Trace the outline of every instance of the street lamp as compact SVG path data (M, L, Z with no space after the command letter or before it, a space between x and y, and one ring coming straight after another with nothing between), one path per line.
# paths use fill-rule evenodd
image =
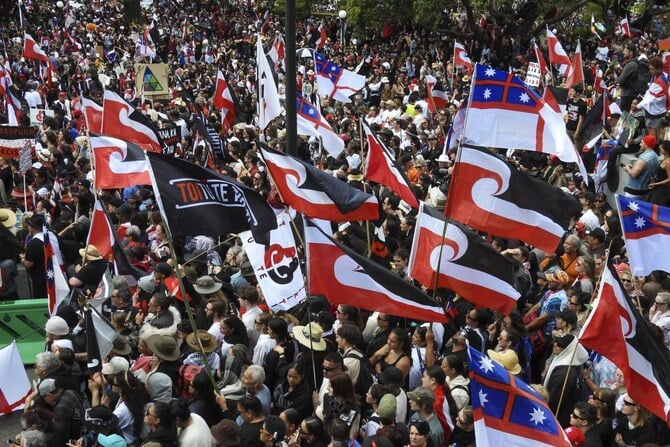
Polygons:
M340 21L340 33L341 47L344 49L345 44L346 26L347 13L346 10L340 10L338 14Z

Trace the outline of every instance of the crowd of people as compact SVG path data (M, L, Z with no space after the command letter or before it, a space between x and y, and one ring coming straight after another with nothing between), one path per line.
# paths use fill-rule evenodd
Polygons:
M491 244L524 272L517 308L506 316L477 306L448 290L436 291L446 305L447 323L430 323L345 305L331 305L336 297L312 296L290 312L271 312L239 239L218 240L203 234L170 241L150 185L96 192L80 102L80 94L100 101L105 88L118 92L159 126L177 124L183 135L172 155L201 163L204 143L183 96L189 91L225 144L224 157L213 160L215 169L255 189L277 210L284 207L258 153L259 140L280 151L286 151L282 117L259 133L256 118L255 38L261 28L268 46L282 27L246 2L155 2L132 21L121 3L70 4L54 11L46 1L21 2L23 25L48 53L55 72L46 80L37 63L21 57L23 31L17 12L2 21L3 63L28 107L54 111L39 127L32 168L20 173L18 160L0 159L0 242L0 300L19 300L18 264L28 272L31 297L47 296L43 229L46 224L58 241L72 295L46 323L46 349L34 359L38 383L26 401L17 442L24 446L289 446L463 447L476 445L466 349L473 346L531 385L544 397L574 446L670 445L669 427L627 394L624 375L610 360L579 345L577 337L588 316L607 257L615 262L621 281L645 318L657 328L659 341L670 350L670 277L663 271L639 278L631 273L618 216L609 193L619 188L619 176L627 175L626 194L666 206L670 201L670 144L665 97L668 87L655 29L636 40L617 35L583 41L584 83L569 88L565 126L581 151L584 118L598 97L597 78L611 86L610 101L620 106L606 124L601 145L580 152L595 181L586 183L573 167L538 152L517 152L509 159L517 168L577 196L582 207L557 253L544 253L519 241L488 237ZM345 104L321 96L320 111L345 142L345 152L338 158L328 157L315 138L301 138L294 152L350 185L376 193L383 208L369 247L371 258L411 283L408 267L417 213L387 188L367 183L361 170L367 149L360 136L359 122L366 121L395 155L421 201L443 210L456 151L444 149L450 125L469 90L470 74L451 60L453 42L436 32L400 26L386 27L381 35L351 28L341 36L342 19L322 18L328 38L322 50L333 61L367 76L366 87ZM110 266L95 246L86 244L95 199L104 203L129 261L144 277L115 276L99 310L119 334L99 373L89 374L84 309ZM482 23L500 32L488 41L468 44L471 59L513 71L523 78L533 54L529 36L507 35L504 27ZM134 61L150 62L137 43L152 20L158 33L148 45L157 53L152 61L168 64L171 99L152 101L136 96ZM223 130L221 112L210 106L218 68L225 71L239 101L244 121ZM362 254L369 252L364 223L333 228L335 237ZM298 91L314 101L319 95L312 59L298 57ZM432 111L425 85L429 74L441 83L450 98L447 107ZM298 47L314 47L321 18L298 23ZM568 53L575 49L577 37L568 32L560 36ZM640 153L636 161L619 169L619 155ZM465 13L452 11L453 26L462 28ZM30 114L26 109L19 124L27 127ZM600 147L608 164L600 171ZM556 86L565 80L554 72ZM278 63L279 84L285 79ZM336 11L330 3L319 10Z

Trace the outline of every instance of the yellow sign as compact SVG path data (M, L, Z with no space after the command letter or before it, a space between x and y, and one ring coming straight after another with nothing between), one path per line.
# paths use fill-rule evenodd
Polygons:
M161 63L156 64L136 64L136 96L141 97L142 95L156 99L166 99L170 97L169 93L168 78L168 69L167 64Z

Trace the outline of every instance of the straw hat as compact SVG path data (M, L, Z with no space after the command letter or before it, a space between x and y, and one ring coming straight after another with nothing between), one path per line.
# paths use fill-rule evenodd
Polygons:
M0 211L0 222L4 227L9 229L15 235L15 227L17 220L16 214L11 210L3 207Z
M95 261L103 259L103 257L95 246L91 244L85 248L79 250L79 253L82 258L87 261Z
M327 346L326 341L322 338L323 331L321 327L318 323L313 322L306 326L295 326L292 331L294 338L301 344L316 351L324 351Z
M518 357L515 351L511 349L508 349L502 352L498 352L493 350L488 350L487 353L490 358L502 365L506 369L513 374L518 374L522 371L519 361Z

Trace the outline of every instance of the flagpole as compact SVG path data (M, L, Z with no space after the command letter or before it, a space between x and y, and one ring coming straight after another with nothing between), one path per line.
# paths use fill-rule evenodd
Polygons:
M622 211L620 207L619 194L614 195L617 207L617 211L619 216L619 221L623 229L623 223L621 219ZM637 292L639 290L634 279L635 275L633 274L634 270L632 265L629 259L629 264L631 276L631 280L635 291ZM641 304L639 298L639 296L636 292L635 302L641 315L644 315ZM628 241L626 239L625 231L623 230L622 236L626 245Z
M308 326L310 334L310 354L312 365L313 379L316 388L317 381L316 376L316 368L315 363L313 346L311 328L311 323L312 321L311 316L311 312L308 304L307 308L308 320ZM305 279L305 284L306 296L310 296L309 289L309 271ZM307 252L307 248L303 243L305 258L306 260ZM306 226L305 216L303 214L303 228L307 227ZM306 263L308 269L310 268L308 263Z
M366 255L369 257L371 253L371 246L370 225L369 220L365 220L366 231L367 247L367 251ZM363 126L362 121L363 117L359 116L359 136L361 143L361 148L363 148L363 142L365 141L363 137ZM367 183L363 180L363 192L367 192ZM365 166L366 158L365 156L362 156L361 167ZM369 146L368 148L368 156L369 154Z

